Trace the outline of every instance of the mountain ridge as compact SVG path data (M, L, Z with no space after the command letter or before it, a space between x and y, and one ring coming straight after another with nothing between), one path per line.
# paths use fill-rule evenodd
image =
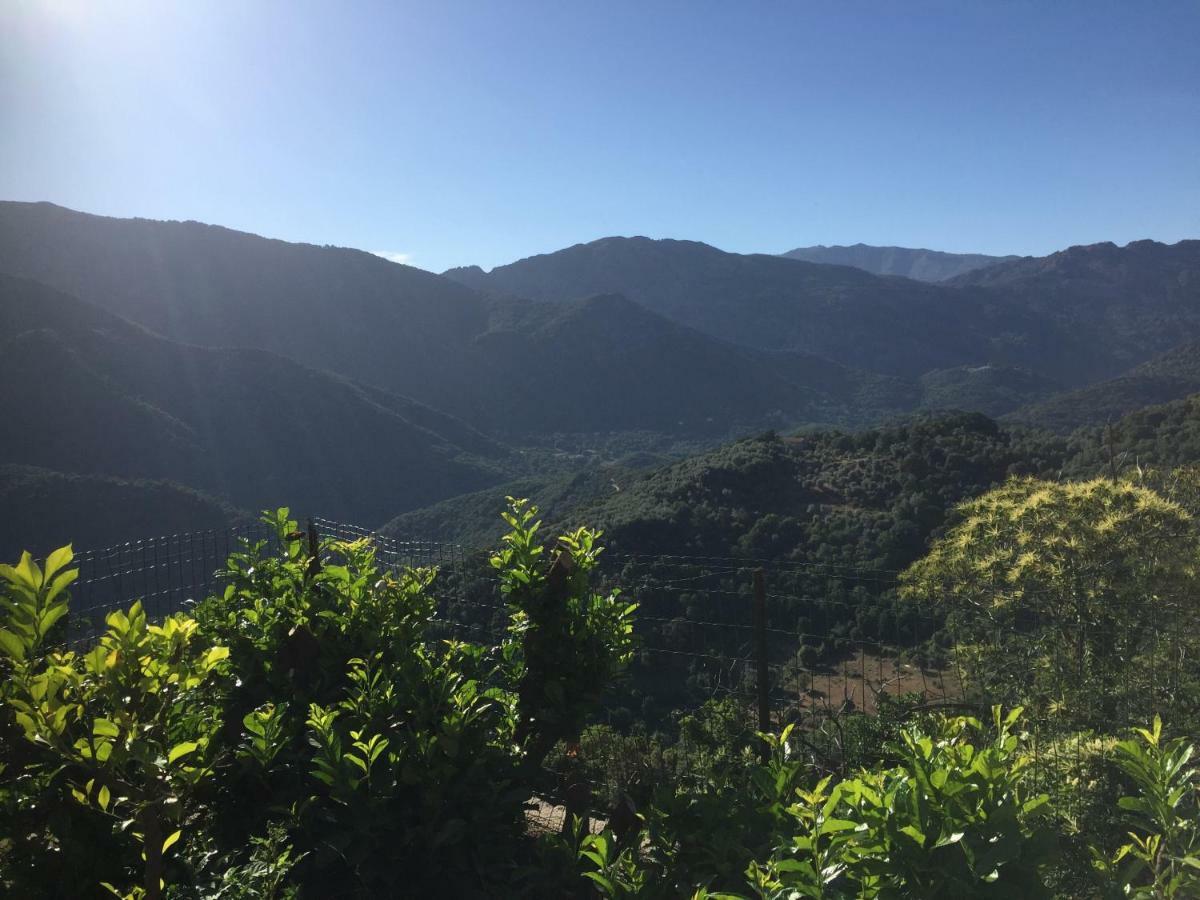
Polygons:
M1018 259L1015 255L1002 256L974 253L957 253L919 248L872 245L858 243L851 245L818 245L796 248L779 255L784 257L818 263L848 265L879 275L892 275L930 282L940 282L972 270L1002 262Z

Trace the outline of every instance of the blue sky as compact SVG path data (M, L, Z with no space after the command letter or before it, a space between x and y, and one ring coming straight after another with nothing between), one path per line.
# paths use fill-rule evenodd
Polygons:
M614 233L698 239L738 252L777 252L809 243L884 243L962 251L1041 254L1075 243L1200 237L1200 3L1006 2L579 2L303 2L130 0L5 0L0 6L0 199L47 200L105 215L198 219L276 237L389 251L432 271L467 262L489 266Z

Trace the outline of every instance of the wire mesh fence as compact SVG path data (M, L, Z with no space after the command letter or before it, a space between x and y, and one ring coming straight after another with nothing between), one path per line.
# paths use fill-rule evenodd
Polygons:
M1074 637L1088 622L1048 630L1041 621L1001 621L979 615L948 630L945 612L897 601L898 573L778 560L605 553L600 568L601 589L618 588L638 607L635 619L636 653L626 678L606 691L601 713L576 745L557 754L533 815L539 827L556 827L565 814L561 798L573 783L586 782L590 807L599 814L654 784L694 778L713 751L714 728L754 746L753 732L792 725L816 767L845 772L874 752L885 731L877 723L936 708L980 712L989 698L1015 703L1026 698L1004 692L1018 683L1028 692L1031 672L1044 672L1039 713L1028 718L1035 781L1078 776L1093 750L1096 722L1054 719L1061 679L1086 679ZM268 527L255 525L155 538L77 554L80 576L73 588L68 640L85 643L99 633L106 613L140 599L152 618L176 612L222 589L217 570L244 541L273 541ZM439 604L429 637L494 643L503 637L509 619L486 551L443 542L394 539L357 526L318 518L308 525L323 539L372 539L379 564L388 569L435 566L439 572L432 586ZM1113 639L1120 654L1141 659L1135 675L1083 685L1108 733L1144 722L1155 710L1195 700L1195 638L1200 618L1193 607L1159 619L1134 616L1138 638Z

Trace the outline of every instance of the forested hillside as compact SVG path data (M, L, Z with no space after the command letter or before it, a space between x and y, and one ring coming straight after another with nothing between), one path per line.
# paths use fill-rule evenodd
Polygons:
M1008 416L1011 420L1061 433L1086 425L1113 422L1126 414L1149 406L1185 398L1200 391L1200 342L1190 341L1132 369L1119 377L1073 391L1054 394L1044 401L1015 410Z
M851 266L879 275L894 275L922 281L939 282L973 270L997 263L1014 260L1016 256L994 256L972 253L951 253L940 251L889 246L873 246L859 243L851 246L827 246L821 245L797 248L780 255L786 257L811 262Z
M638 238L607 238L481 272L475 268L445 273L481 290L554 301L594 292L618 292L651 309L706 332L752 346L810 352L844 364L912 378L932 370L992 364L1022 367L1069 387L1113 376L1187 339L1200 338L1200 243L1184 241L1172 246L1138 241L1122 249L1109 244L1074 248L1049 257L1017 260L970 272L938 285L873 275L858 269L759 255L730 254L697 242Z
M98 549L165 535L212 530L221 531L235 525L253 521L254 516L223 501L180 484L167 481L116 478L111 476L67 474L28 466L0 465L0 553L10 557L24 549L42 557L64 544L75 543L81 548Z
M139 479L167 479L218 495L241 508L258 509L292 495L309 508L356 519L382 521L400 505L417 506L504 479L510 451L461 423L406 399L368 388L261 350L204 348L172 342L59 292L28 281L0 276L0 400L6 408L37 411L0 433L0 461L69 473Z
M825 431L786 437L773 433L753 437L650 471L598 468L585 479L529 480L502 486L397 518L384 530L391 535L415 536L423 532L462 542L493 537L502 524L488 523L487 531L454 531L473 521L472 510L491 508L507 493L535 497L552 521L568 524L587 520L602 528L612 549L631 552L784 559L872 568L899 569L920 554L953 505L1015 474L1054 475L1062 465L1066 444L1029 434L1013 434L980 414L952 414L924 417L909 424L853 432Z
M395 517L382 531L396 538L428 537L479 548L495 541L504 527L486 514L508 495L533 497L549 521L566 525L587 520L604 528L611 547L631 552L743 557L898 570L922 553L956 504L1016 475L1081 478L1145 467L1168 469L1200 463L1200 394L1182 400L1133 412L1109 426L1082 428L1068 436L1057 436L973 414L930 414L907 423L852 432L835 430L805 432L790 437L770 432L650 469L595 464L580 472L512 481Z
M1043 457L1015 458L970 475L927 449L918 424L877 427L927 412L966 410L1065 433L1200 389L1195 341L1200 338L1200 243L1078 246L1046 258L1002 261L936 285L852 268L763 255L737 255L692 241L609 238L484 271L470 267L438 276L354 250L280 242L199 223L108 219L43 204L1 203L0 270L23 277L0 277L0 391L9 405L51 410L0 437L0 462L100 478L167 480L243 510L279 504L389 529L479 539L495 531L462 510L491 505L515 478L556 514L586 513L619 533L668 510L647 539L713 545L704 552L764 552L846 556L868 566L908 559L953 502L1002 478L1009 465L1043 472ZM781 470L767 468L774 505L665 492L663 473L643 483L641 469L767 430L789 433L800 427L817 433L786 444ZM860 454L857 493L821 495L817 484L838 454ZM754 517L783 516L782 528L750 534L738 531ZM894 457L910 458L918 487L899 477ZM825 541L833 525L843 517L848 540ZM728 449L678 465L708 467ZM959 487L930 488L931 471ZM600 463L622 465L616 478L595 469ZM891 447L859 453L858 439ZM831 428L865 428L863 436L837 435ZM1023 446L1056 441L1021 436Z

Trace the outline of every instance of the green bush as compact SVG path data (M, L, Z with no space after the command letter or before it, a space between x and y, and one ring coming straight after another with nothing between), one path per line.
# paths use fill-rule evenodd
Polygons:
M558 739L577 737L604 684L619 675L631 651L631 605L588 584L600 548L592 531L574 530L545 548L536 543L536 510L513 500L504 548L492 560L510 606L509 634L494 646L433 639L429 632L438 608L434 570L386 571L368 541L329 541L311 555L284 509L266 517L275 539L249 544L226 562L224 591L186 614L151 624L140 604L108 616L106 634L86 653L53 649L48 638L67 611L66 589L75 576L69 548L55 552L40 569L26 553L17 566L0 568L4 594L0 636L4 741L0 793L8 839L0 844L0 887L18 896L48 896L88 896L107 880L121 897L241 897L428 894L474 896L537 881L526 870L538 857L524 817L547 749ZM75 804L87 817L59 814L65 802Z

